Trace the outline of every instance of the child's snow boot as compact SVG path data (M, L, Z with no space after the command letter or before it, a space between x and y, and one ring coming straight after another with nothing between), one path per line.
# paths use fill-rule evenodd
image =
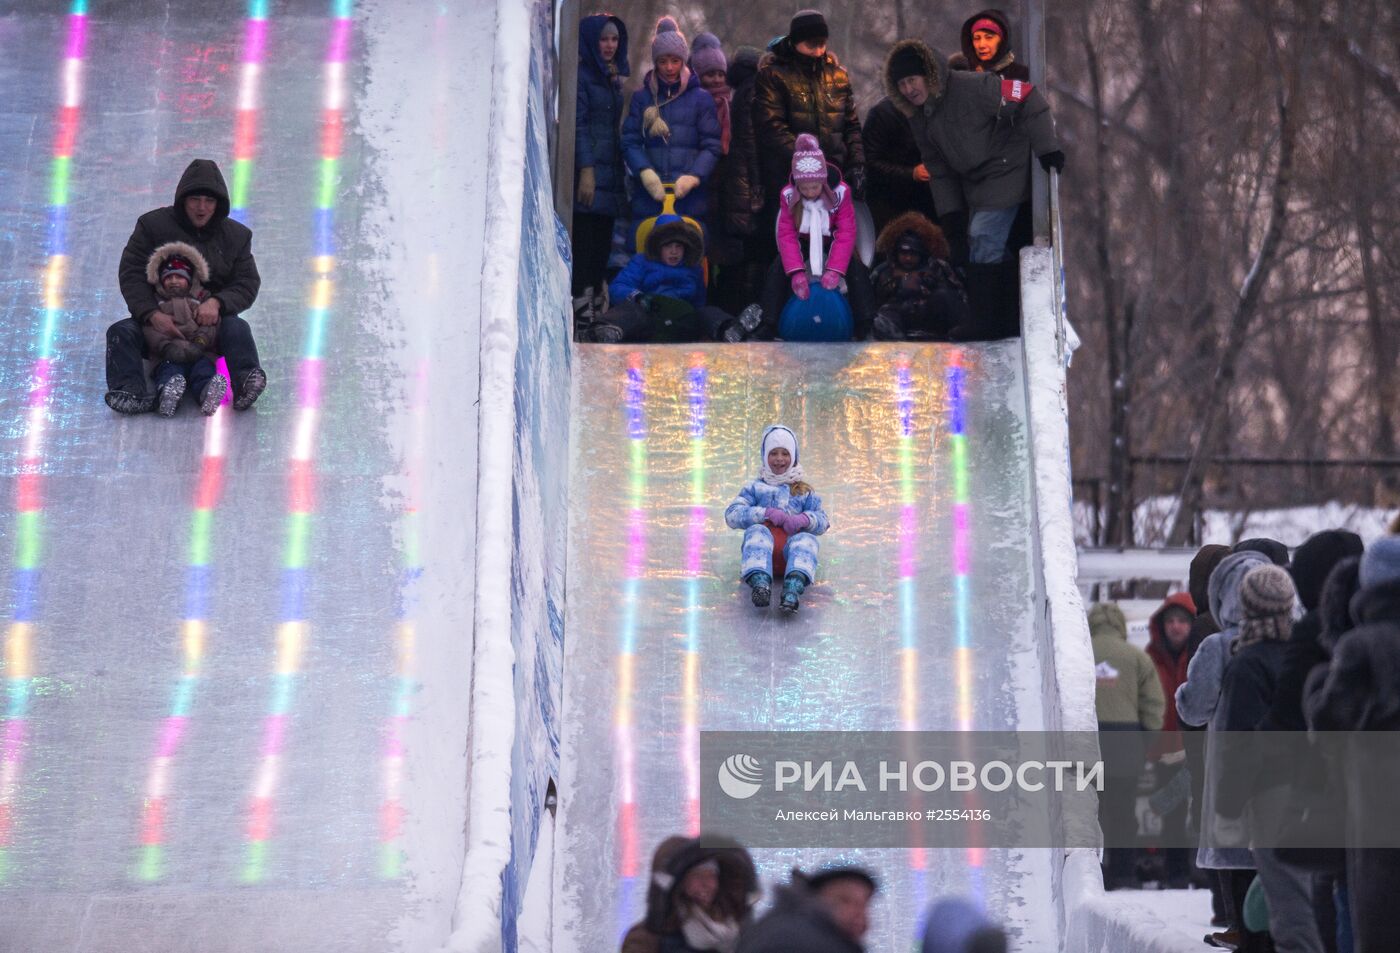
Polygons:
M805 581L803 576L798 573L789 573L784 580L783 591L780 606L781 610L788 613L794 613L798 610L801 596L805 588Z
M222 374L216 374L205 386L200 399L200 407L203 415L210 416L216 412L228 388L228 380Z
M160 389L159 394L158 413L163 417L173 417L187 386L186 378L182 375L174 374Z
M772 580L770 575L761 571L750 573L747 581L751 588L751 594L752 602L755 607L764 608L769 607L771 600L771 586Z

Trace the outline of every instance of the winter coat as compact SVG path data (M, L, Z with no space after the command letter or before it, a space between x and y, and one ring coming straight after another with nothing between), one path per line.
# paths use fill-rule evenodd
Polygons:
M1031 158L1060 150L1049 105L1039 90L1021 81L1005 80L993 73L950 72L942 58L919 40L902 40L894 46L887 64L904 48L916 49L924 63L930 95L923 105L916 108L898 89L887 65L884 75L886 94L909 119L929 174L934 203L940 215L965 209L1009 209L1029 200Z
M877 237L876 253L884 259L871 274L876 306L892 303L925 306L935 292L947 289L962 293L964 285L949 262L950 249L942 230L924 215L916 211L907 211L888 222ZM923 263L913 271L902 271L896 262L895 249L900 239L909 232L916 234L925 252Z
M215 356L219 322L209 325L200 325L195 316L199 304L209 296L203 285L209 274L208 264L202 255L191 245L181 242L171 242L158 247L147 262L146 275L160 302L157 309L171 316L182 336L165 335L148 322L143 329L148 354L156 359L181 364L192 364L205 355ZM168 259L175 255L186 257L195 269L185 298L171 298L160 285L160 269Z
M608 14L600 14L582 18L579 28L579 58L576 108L575 175L583 168L593 168L596 194L591 205L585 206L575 202L575 211L616 217L627 214L627 208L620 129L623 109L622 78L630 74L627 29L621 18ZM619 47L611 65L605 62L599 52L598 43L603 27L610 21L618 28Z
M1244 646L1229 662L1222 684L1218 730L1235 733L1254 732L1268 715L1284 667L1287 645L1282 641L1269 640ZM1217 782L1216 811L1226 817L1238 817L1243 811L1248 794L1288 783L1291 773L1288 765L1255 756L1258 750L1236 738L1219 760L1223 772Z
M987 9L971 16L964 23L960 31L961 49L969 65L963 68L994 73L1005 79L1027 81L1031 78L1029 68L1016 60L1008 18L1001 10ZM988 68L981 65L972 42L972 26L981 19L991 19L1001 27L1002 39L996 60Z
M811 520L811 526L805 531L815 535L822 535L829 529L830 522L822 507L821 499L815 491L797 496L793 496L789 485L770 485L759 478L746 484L725 511L726 524L732 529L744 529L764 522L766 508L777 508L790 513L807 513Z
M1166 638L1164 619L1166 612L1173 607L1184 609L1195 619L1195 604L1188 593L1178 592L1168 597L1149 619L1149 644L1146 650L1156 669L1162 688L1166 705L1162 728L1163 732L1178 732L1180 727L1175 698L1177 688L1185 682L1190 658L1187 645L1183 645L1179 651L1173 652ZM1168 753L1181 750L1180 735L1172 734L1163 737L1149 752L1149 758L1155 760Z
M642 171L651 169L666 183L673 183L685 174L699 178L700 184L674 205L677 213L704 222L708 209L708 181L720 157L720 128L713 97L701 87L698 78L684 67L679 80L676 84L662 84L654 71L648 71L641 87L633 94L621 137L625 165L632 180L632 216L636 222L660 213L661 203L655 201L637 179ZM658 104L661 118L669 128L668 136L650 135L645 128L643 118L646 108Z
M153 252L167 242L185 242L197 249L206 261L209 277L203 286L220 302L222 319L251 308L258 294L260 279L251 249L252 233L246 226L229 218L230 204L227 187L216 163L207 159L196 159L189 164L177 185L174 204L150 211L140 216L122 254L119 266L119 285L130 314L143 322L160 305L155 290L147 280L146 267ZM184 212L184 200L192 191L205 190L216 195L216 212L203 228L196 228Z
M865 174L866 158L850 78L833 53L817 58L800 55L786 37L772 46L759 67L753 109L765 191L775 196L787 181L798 135L809 132L816 137L827 160L837 166L847 181L855 181Z
M753 109L760 52L751 48L741 48L730 63L727 75L727 83L734 91L730 109L731 123L730 150L726 158L721 196L724 229L730 236L746 236L753 233L758 223L758 214L764 203L764 193Z
M863 953L863 946L842 932L819 902L804 888L787 886L777 888L771 909L742 934L736 953Z
M691 843L691 839L677 835L665 839L656 848L653 854L650 879L648 883L647 911L664 906L672 884L672 879L666 868L681 849ZM660 936L648 928L648 922L645 918L640 922L634 924L623 937L620 953L660 953Z
M750 854L735 841L704 834L701 838L688 840L676 847L666 861L663 875L653 874L653 883L661 888L649 892L644 928L659 939L659 949L664 953L684 953L692 948L685 941L682 931L685 914L680 892L685 875L697 865L713 860L719 865L719 884L716 902L726 919L744 925L748 923L752 907L759 895L757 873Z
M1208 580L1213 571L1230 552L1228 547L1217 544L1207 544L1199 550L1190 563L1188 589L1198 613L1190 634L1187 647L1188 657L1193 656L1205 638L1219 631L1220 627L1209 611L1208 592Z
M674 215L661 215L657 220L647 238L647 250L636 254L609 285L610 301L619 303L638 293L663 295L689 302L697 308L704 306L706 301L704 281L700 264L702 250L699 236L695 228ZM660 258L660 246L677 240L686 246L686 254L679 265L667 266Z
M857 225L853 202L849 188L841 179L837 170L828 165L828 180L835 205L828 204L830 235L823 238L825 253L823 261L826 268L845 276L856 245ZM803 200L795 185L787 185L780 193L779 211L775 224L777 244L785 273L790 275L807 269L810 236L800 232Z
M1179 719L1187 725L1208 725L1205 775L1201 802L1201 846L1197 854L1197 865L1209 869L1253 869L1254 863L1248 847L1218 847L1210 832L1215 822L1215 802L1220 768L1213 760L1216 748L1215 733L1222 730L1223 718L1219 703L1226 667L1230 661L1230 651L1244 617L1240 591L1244 577L1252 568L1270 563L1267 557L1256 551L1228 555L1209 575L1207 598L1211 614L1224 628L1204 640L1189 663L1186 682L1178 688L1176 700Z
M877 229L883 229L888 222L902 212L908 210L917 211L934 221L937 214L929 184L914 179L914 168L922 163L921 154L908 119L888 97L881 100L868 112L862 131L868 178L866 197Z
M1121 609L1112 604L1097 604L1090 608L1088 618L1096 668L1096 712L1100 726L1127 726L1153 731L1161 729L1164 707L1161 685L1152 662L1144 652L1127 642L1127 624Z

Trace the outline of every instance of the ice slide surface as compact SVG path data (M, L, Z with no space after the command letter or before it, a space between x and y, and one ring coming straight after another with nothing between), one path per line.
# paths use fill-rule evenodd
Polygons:
M447 937L463 868L470 646L477 335L470 303L479 292L488 99L493 61L493 36L477 12L439 4L292 0L240 3L80 0L6 5L0 16L0 477L5 566L0 784L0 949L64 951L412 951L437 949ZM264 284L250 320L271 385L253 410L203 418L188 401L174 419L116 417L103 404L103 329L125 313L116 285L117 259L139 213L169 202L181 171L193 156L217 158L233 192L234 215L251 225Z
M610 948L643 911L651 852L665 835L698 831L698 733L702 730L1045 729L1034 624L1033 534L1025 385L1018 342L963 348L939 345L761 345L746 347L582 347L576 364L560 827L556 837L556 949L579 952ZM822 497L832 528L821 539L821 570L795 618L753 609L738 576L740 533L725 528L723 509L756 470L759 434L769 422L784 422L798 433L806 478ZM930 898L952 892L979 896L1018 933L1025 949L1058 948L1051 871L1054 851L946 850L848 853L840 859L870 864L885 882L873 911L872 951L905 950ZM833 852L758 850L755 856L767 884L785 881L787 867L837 860Z

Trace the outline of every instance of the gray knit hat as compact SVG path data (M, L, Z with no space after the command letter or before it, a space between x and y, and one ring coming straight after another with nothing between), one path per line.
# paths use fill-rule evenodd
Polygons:
M1258 642L1287 640L1292 628L1292 611L1296 598L1296 591L1292 578L1287 571L1277 566L1266 564L1250 570L1241 582L1240 599L1244 614L1239 636L1232 647L1237 652L1246 646Z
M689 59L689 47L685 36L680 32L677 22L672 17L663 16L657 22L655 35L651 47L653 64L662 55L674 55L684 61Z
M1386 536L1375 541L1362 555L1360 566L1360 581L1362 588L1370 588L1400 582L1400 536Z
M691 66L693 72L698 76L702 76L711 71L727 71L727 61L719 38L712 33L704 32L697 35L692 47Z

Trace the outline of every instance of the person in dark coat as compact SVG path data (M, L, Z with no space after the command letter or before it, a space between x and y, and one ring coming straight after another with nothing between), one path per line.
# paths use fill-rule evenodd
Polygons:
M920 953L1007 953L1008 940L1004 929L989 917L981 907L971 901L957 897L948 897L935 902L928 911Z
M737 953L864 953L862 940L868 929L868 904L879 886L873 876L863 868L843 865L830 867L809 875L794 868L789 886L777 888L772 909L743 934Z
M1157 791L1167 791L1177 784L1189 792L1189 784L1177 778L1185 768L1185 753L1180 741L1180 725L1175 702L1176 689L1186 680L1189 657L1187 649L1192 624L1195 618L1195 604L1188 592L1170 594L1149 619L1149 643L1146 650L1156 669L1165 699L1162 742L1149 752ZM1192 871L1190 847L1162 847L1167 886L1173 890L1188 887ZM1161 813L1163 841L1185 844L1187 836L1188 797L1180 797L1175 804Z
M1064 161L1047 101L1030 83L1003 79L992 73L949 71L944 58L917 39L896 42L886 60L885 88L898 109L908 118L927 170L940 224L953 247L955 260L967 260L966 276L973 323L955 330L954 340L1001 338L1019 334L1019 282L1009 240L1020 206L1030 199L1030 163L1033 154L1046 169L1063 170Z
M759 62L764 52L752 46L741 46L729 61L727 83L733 92L730 104L730 146L724 165L722 185L718 190L722 215L721 228L727 240L738 244L738 260L720 268L716 302L731 312L757 300L769 262L776 252L771 227L758 228L765 199L753 115L753 106Z
M195 158L180 177L172 205L146 212L139 218L121 256L118 273L120 289L131 316L113 324L107 329L106 373L108 390L104 398L111 409L124 415L154 411L157 397L148 390L143 360L147 356L144 326L152 323L162 335L175 333L169 316L160 310L155 290L147 280L147 264L157 247L175 241L192 245L208 263L209 279L204 285L210 296L198 307L197 318L202 324L218 325L216 350L224 356L230 372L234 408L241 411L251 407L267 386L249 324L239 314L253 305L260 287L260 278L251 249L252 232L244 225L229 218L230 203L227 186L215 161Z
M654 873L641 937L630 948L624 940L623 953L646 950L641 941L656 937L655 953L734 953L742 930L751 923L753 906L759 895L756 869L748 852L735 841L710 835L702 835L676 846L665 862L663 874Z
M791 19L788 34L771 47L771 55L760 67L755 88L754 119L763 170L764 194L775 200L787 180L798 136L806 132L815 136L826 159L836 165L857 199L863 199L866 180L866 159L854 95L847 71L827 48L829 30L823 15L818 10L801 10Z
M576 102L575 165L576 198L573 211L573 296L578 297L590 289L602 293L615 218L628 215L620 134L623 106L622 81L630 72L626 23L609 13L583 17L579 27L578 89Z
M876 340L946 340L951 328L966 320L967 305L962 281L949 260L949 246L940 229L918 211L908 211L891 220L880 233L876 245L876 253L883 259L871 274L876 311L873 327Z
M1006 79L1028 81L1031 73L1026 65L1016 60L1008 17L998 9L987 9L973 15L964 22L960 32L960 38L963 56L967 65L961 68L981 72L992 72Z
M651 45L653 68L647 72L641 87L633 94L621 138L625 165L633 181L631 233L628 237L628 249L635 248L635 230L643 220L660 214L668 185L675 191L675 213L703 223L707 220L709 191L707 185L721 154L721 132L714 100L685 63L689 56L689 45L672 17L661 17Z
M1350 614L1356 626L1335 640L1331 662L1316 685L1309 679L1305 709L1310 727L1317 731L1400 732L1400 536L1386 536L1372 544L1358 562L1359 589L1350 602ZM1400 850L1365 847L1367 830L1379 818L1393 817L1395 792L1400 789L1400 763L1394 757L1350 758L1343 775L1349 831L1346 858L1346 878L1355 953L1375 953L1400 949L1400 920L1395 911L1395 898L1400 895Z
M673 878L667 869L682 848L692 843L692 839L681 835L674 835L663 840L656 848L653 854L647 897L647 912L664 908L673 883ZM641 921L633 925L624 936L619 953L660 953L660 936L649 929L648 924L652 918L646 917Z
M1259 552L1267 556L1274 565L1287 568L1290 560L1288 547L1280 541L1266 537L1257 537L1239 541L1231 548L1231 552L1254 551Z
M877 232L882 232L891 219L906 211L916 211L935 222L938 217L929 183L930 175L923 161L907 117L898 109L886 85L886 95L868 112L862 132L868 172L867 200ZM888 55L882 73L887 84L891 78L897 83L901 76L892 76Z
M1322 953L1322 944L1313 910L1311 873L1280 855L1281 819L1290 798L1290 765L1282 759L1269 756L1275 746L1251 739L1269 712L1284 665L1297 594L1288 572L1275 565L1262 565L1249 570L1240 587L1240 601L1245 615L1230 649L1232 657L1224 673L1220 699L1220 752L1212 752L1212 766L1219 769L1215 810L1221 818L1243 818L1256 869L1268 900L1269 932L1277 949L1286 953Z

